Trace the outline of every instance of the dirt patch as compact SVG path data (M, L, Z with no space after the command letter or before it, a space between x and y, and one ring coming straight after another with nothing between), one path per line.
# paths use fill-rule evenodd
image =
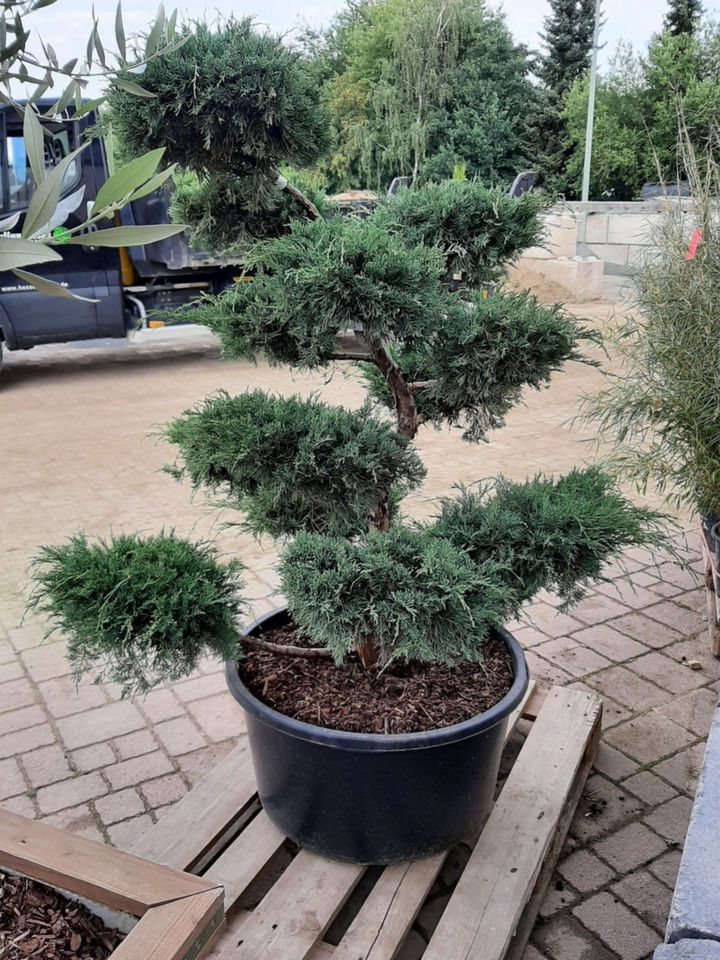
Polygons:
M283 655L248 647L240 666L240 675L248 689L265 704L294 719L337 730L378 734L400 734L434 730L467 720L491 708L507 694L514 680L511 661L503 641L490 637L485 645L483 663L467 663L455 668L434 664L396 665L381 673L376 669L365 670L354 658L340 669L330 660ZM291 625L264 633L263 639L276 643L310 646Z
M100 919L83 906L67 899L52 889L28 879L0 873L0 957L4 960L97 960L107 960L125 936L118 931L107 928Z
M541 302L548 305L571 303L575 300L574 294L567 288L542 276L537 272L520 263L514 265L508 272L506 287L515 292L530 291Z

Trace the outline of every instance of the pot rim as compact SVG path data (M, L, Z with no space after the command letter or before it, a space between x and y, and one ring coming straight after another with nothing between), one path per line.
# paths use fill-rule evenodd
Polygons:
M242 682L236 661L227 661L225 667L226 679L231 693L244 709L258 720L293 737L340 749L368 752L387 752L429 748L463 740L489 730L501 722L519 705L528 687L529 676L523 650L517 640L503 627L495 626L491 629L505 644L511 656L514 674L513 682L507 694L490 709L459 723L427 731L401 734L373 734L336 730L293 719L265 704L253 695ZM288 615L286 607L278 607L254 621L242 632L243 636L253 633L273 619Z

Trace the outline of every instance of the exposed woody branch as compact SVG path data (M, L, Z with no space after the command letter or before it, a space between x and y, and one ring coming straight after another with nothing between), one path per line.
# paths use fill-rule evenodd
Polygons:
M241 638L241 643L259 650L270 652L276 654L286 655L314 659L327 659L333 656L327 648L313 648L301 647L290 644L281 644L264 640L259 637L246 635Z
M279 171L271 170L270 177L280 189L288 192L305 211L308 218L313 221L321 219L321 215L319 211L309 198L304 195L301 191L287 180Z
M373 360L383 375L393 395L398 423L399 431L409 439L413 439L417 433L418 425L418 414L413 395L400 370L391 358L381 341L377 339L370 339L368 344Z
M426 389L433 387L438 381L434 379L429 380L412 382L408 384L408 388L411 393L414 393Z

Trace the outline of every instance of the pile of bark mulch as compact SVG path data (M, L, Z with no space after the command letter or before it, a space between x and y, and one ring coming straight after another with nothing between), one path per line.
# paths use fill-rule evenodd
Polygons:
M491 636L483 646L483 663L468 663L452 668L436 664L415 664L393 666L383 672L374 669L366 670L357 662L350 661L339 669L330 659L314 659L272 652L244 645L244 657L239 666L240 676L251 693L267 705L291 718L335 730L379 734L401 734L434 730L465 721L491 708L508 693L514 678L510 658L503 642ZM265 632L262 639L276 643L311 647L310 642L298 635L293 626Z
M0 873L0 960L98 960L107 960L124 938L124 934L106 927L100 919L83 906L67 899L52 889L26 878L7 875Z

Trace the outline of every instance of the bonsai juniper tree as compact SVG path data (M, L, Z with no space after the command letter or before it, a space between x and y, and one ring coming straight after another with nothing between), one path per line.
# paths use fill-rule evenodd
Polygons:
M541 588L555 589L566 604L578 600L585 587L624 546L653 544L661 537L658 515L630 505L595 467L555 480L540 476L519 485L502 478L443 502L435 519L420 525L403 515L398 505L425 475L412 442L422 427L455 425L469 441L487 440L527 387L541 388L566 361L581 359L580 344L593 335L562 309L544 307L528 296L485 291L523 246L538 240L541 201L534 194L511 202L473 182L431 185L395 197L368 219L316 218L309 204L299 204L310 219L294 221L283 235L257 243L246 256L248 280L193 307L191 317L216 332L227 356L315 370L358 361L367 378L370 400L356 411L328 406L319 398L302 400L259 393L215 394L167 425L167 438L179 448L175 472L241 510L252 533L280 538L280 580L292 619L316 655L331 655L339 666L356 654L367 669L400 661L428 661L454 665L482 658L488 627L511 616ZM115 109L132 147L135 125L148 125L142 146L168 141L169 158L208 177L272 177L276 162L308 159L307 139L321 129L310 91L294 73L299 67L274 39L258 40L249 26L232 23L215 35L201 26L178 52L157 62L145 80L158 98L139 121L143 105L116 95ZM207 549L188 546L182 560L196 575L180 579L168 597L159 597L160 581L140 577L128 592L124 567L143 569L147 541L123 539L93 547L81 539L39 554L36 601L73 638L69 654L78 673L100 654L117 658L112 673L128 690L145 689L160 676L176 677L175 647L182 645L184 668L209 647L227 656L225 611L236 611L236 569L209 578ZM280 62L288 69L278 90L294 90L293 112L266 100ZM209 607L178 632L186 602L181 589L189 581L192 604ZM227 87L215 108L208 92L218 61ZM254 85L247 86L243 43L257 51Z

